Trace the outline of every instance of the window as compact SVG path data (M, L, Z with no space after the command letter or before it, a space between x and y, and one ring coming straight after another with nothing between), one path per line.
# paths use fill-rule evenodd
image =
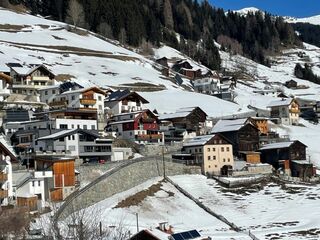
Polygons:
M198 151L197 147L195 150L196 154Z
M86 130L87 129L87 125L83 125L83 129Z
M72 140L75 140L75 135L72 135Z
M77 128L80 129L80 125L78 123Z
M207 151L210 152L210 148L207 148Z
M102 110L102 105L99 105L99 110Z
M216 149L215 148L211 149L213 150L214 153Z
M71 100L75 100L75 96L73 95L72 94Z
M212 156L214 157L211 159L216 160L216 156Z
M65 138L64 140L64 137L60 138L59 137L59 142L64 142Z
M189 153L192 153L192 150L190 148Z
M45 91L45 95L48 95L48 91Z
M199 148L199 153L203 151L201 150L203 149Z
M101 101L102 99L102 97L100 96L98 96L98 101Z
M71 136L69 134L68 139L69 140L71 140Z
M226 162L226 159L224 157L223 162Z
M230 148L228 147L226 147L226 151L229 152L230 150Z
M38 185L40 188L41 183L42 182L38 181Z
M219 166L215 165L215 169L216 168Z
M228 162L230 162L230 158L228 158Z
M68 129L68 125L66 124L60 124L59 127L61 129Z
M221 152L224 152L224 147L221 147Z
M35 184L35 181L32 181L32 185L34 188Z
M57 92L54 90L52 90L52 94L55 94Z
M95 130L95 125L91 125L91 129L94 130Z
M207 166L210 168L211 168L211 165Z
M211 156L208 156L208 160L211 160Z

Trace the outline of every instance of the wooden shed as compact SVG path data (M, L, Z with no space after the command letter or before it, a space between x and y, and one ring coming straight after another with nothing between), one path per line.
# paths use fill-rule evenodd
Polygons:
M17 197L17 206L20 207L26 207L30 213L32 211L37 211L38 209L38 204L37 206L38 201L38 197L35 195L31 196L23 196Z

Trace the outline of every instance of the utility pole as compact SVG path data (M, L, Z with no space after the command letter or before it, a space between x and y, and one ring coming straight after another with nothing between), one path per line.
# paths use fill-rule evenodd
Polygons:
M139 224L138 217L138 213L134 214L136 215L136 221L137 233L139 233Z
M163 177L165 178L166 177L165 166L164 151L164 147L166 146L162 145L162 154L163 168Z

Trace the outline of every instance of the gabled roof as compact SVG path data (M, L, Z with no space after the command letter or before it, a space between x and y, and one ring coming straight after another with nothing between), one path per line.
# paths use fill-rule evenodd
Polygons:
M130 92L130 91L126 89L127 90L122 90L124 91L119 90L110 94L107 100L107 101L111 102L112 101L120 101L130 96L133 96L139 99L143 104L150 103L136 92Z
M276 149L287 148L291 147L294 143L299 143L305 146L307 146L301 142L297 140L295 141L282 142L267 144L260 148L259 150L267 150Z
M209 141L216 135L214 134L210 134L212 135L208 135L198 136L189 140L189 141L184 143L183 146L184 147L198 146L202 146L204 145Z
M295 99L291 98L283 98L283 99L270 102L268 106L266 106L270 108L272 107L285 106L289 106L292 102Z
M213 128L212 127L211 133L228 132L237 131L239 130L246 125L251 123L249 123L247 122L247 118L242 118L244 119L226 120L219 120Z
M68 130L63 130L52 134L44 137L39 138L36 140L56 140L60 138L62 138L71 135L79 133L82 134L86 134L91 135L97 138L99 137L99 135L97 131L91 130L90 131L82 129L70 129Z
M165 114L161 115L159 118L160 120L164 120L178 118L182 118L186 117L190 114L195 110L198 108L199 109L207 115L201 108L197 107L185 107L178 109L175 113Z
M50 75L55 76L49 69L42 64L36 64L28 66L23 66L20 64L17 64L13 65L8 65L11 69L20 75L24 76L32 74L35 71L40 68L42 68L50 74Z
M106 95L106 92L101 89L97 87L91 87L87 88L82 88L75 90L66 91L60 94L61 95L66 95L76 93L84 93L89 91L93 91L101 94Z

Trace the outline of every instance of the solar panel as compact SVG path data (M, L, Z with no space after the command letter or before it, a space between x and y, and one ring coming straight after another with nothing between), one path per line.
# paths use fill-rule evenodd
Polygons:
M189 232L193 238L196 238L201 236L197 230L193 230Z
M171 235L172 239L175 240L184 240L184 238L178 233L176 234Z
M173 240L186 240L193 239L197 238L201 236L197 230L191 230L193 231L189 231L173 234L171 236Z
M185 239L192 239L192 236L188 233L190 232L182 232L181 234L184 240Z

